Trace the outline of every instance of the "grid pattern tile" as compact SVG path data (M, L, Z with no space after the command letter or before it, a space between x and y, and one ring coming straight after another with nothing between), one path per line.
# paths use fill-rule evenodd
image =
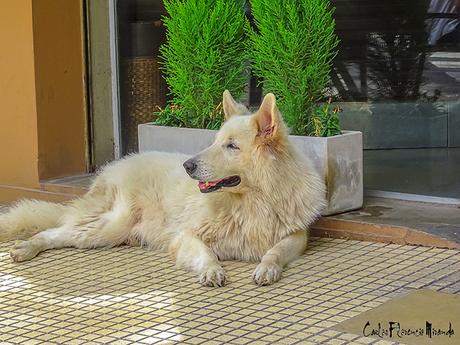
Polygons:
M460 294L460 252L451 250L332 239L313 239L305 255L290 266L279 283L266 287L256 287L251 280L251 274L256 265L238 262L224 262L230 283L224 288L202 288L194 275L175 268L168 255L139 248L121 247L108 250L88 250L66 249L44 252L30 262L12 263L8 255L8 250L12 243L0 243L0 344L248 344L393 344L389 342L335 331L329 328L340 322L379 305L396 295L418 288L427 288Z

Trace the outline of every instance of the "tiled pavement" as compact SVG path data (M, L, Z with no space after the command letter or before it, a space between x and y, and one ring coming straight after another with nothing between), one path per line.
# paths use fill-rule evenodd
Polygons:
M330 327L412 289L425 288L460 294L460 252L452 250L330 239L313 239L305 255L286 270L280 283L267 287L255 287L250 277L256 264L229 262L224 263L230 282L225 288L205 288L198 286L196 276L175 268L168 255L139 248L120 247L108 250L88 250L66 249L44 252L30 262L12 264L7 252L12 243L0 244L0 344L29 344L237 344L391 344L391 342L333 331Z

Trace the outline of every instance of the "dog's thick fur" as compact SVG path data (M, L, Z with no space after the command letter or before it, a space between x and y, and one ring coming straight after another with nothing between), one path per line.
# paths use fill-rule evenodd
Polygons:
M27 239L13 247L10 253L12 259L17 262L31 259L42 251L54 248L72 247L83 248L111 247L123 244L141 244L153 249L170 252L179 266L195 271L204 286L223 286L227 280L219 260L261 261L252 275L258 285L267 285L279 280L283 266L302 254L306 247L308 227L318 216L325 203L325 186L308 162L297 153L288 140L288 134L272 94L267 95L258 111L251 115L243 105L235 102L229 92L225 90L223 102L226 121L216 136L215 142L208 148L189 160L189 177L181 164L189 158L183 155L154 152L136 154L106 166L98 175L89 191L81 198L66 204L59 204L27 200L20 202L0 218L0 240ZM209 185L201 182L199 188L196 181L214 181L235 175L240 181L239 185L223 187L210 193L200 193Z

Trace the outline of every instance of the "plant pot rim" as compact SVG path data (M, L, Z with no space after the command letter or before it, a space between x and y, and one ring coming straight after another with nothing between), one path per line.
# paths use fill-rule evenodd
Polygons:
M352 135L357 133L361 133L361 131L347 130L342 130L342 134L326 137L308 136L298 135L294 135L290 134L289 136L295 138L312 138L323 139L340 137ZM146 125L151 126L169 128L175 128L188 130L195 131L207 131L211 132L213 131L217 131L217 130L202 128L179 127L171 126L165 126L156 124L153 122L150 122L146 123L140 124L140 126Z

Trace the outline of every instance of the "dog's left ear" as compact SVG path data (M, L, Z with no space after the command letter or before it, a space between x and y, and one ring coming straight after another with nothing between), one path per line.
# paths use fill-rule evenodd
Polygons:
M242 104L239 103L234 100L232 96L228 90L223 91L223 102L222 102L225 118L225 120L227 120L233 116L236 115L241 115L247 113L249 113L248 109Z
M272 138L278 135L280 129L281 121L281 115L279 110L276 104L276 99L273 93L268 93L264 98L262 103L258 111L254 116L257 125L258 131L258 136L265 138Z

